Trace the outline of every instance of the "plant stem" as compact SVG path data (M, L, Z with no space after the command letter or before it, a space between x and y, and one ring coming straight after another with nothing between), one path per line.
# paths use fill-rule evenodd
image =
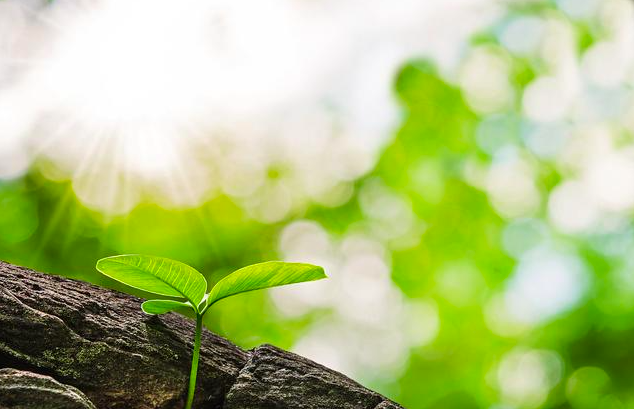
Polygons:
M195 334L194 349L192 357L192 362L189 381L188 396L186 405L186 409L191 409L193 401L195 391L198 366L200 351L201 343L202 325L203 315L198 313L196 316L196 325Z

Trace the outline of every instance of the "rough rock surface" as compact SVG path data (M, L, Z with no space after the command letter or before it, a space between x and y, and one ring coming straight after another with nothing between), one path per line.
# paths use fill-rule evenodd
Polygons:
M303 395L305 387L309 384L314 395L313 399L296 402L295 408L299 409L316 407L325 408L350 409L361 408L374 409L383 399L380 395L370 392L353 381L343 377L338 373L306 359L271 346L265 345L255 349L248 363L241 372L227 397L225 409L249 409L254 407L271 408L281 408L289 397Z
M95 409L95 407L82 392L73 387L59 383L51 377L8 368L0 369L0 408L29 409L27 408L52 409Z
M17 369L51 377L50 381L72 386L82 391L97 408L120 409L174 409L183 407L189 373L194 327L193 321L174 313L157 316L146 316L140 309L141 299L81 282L35 272L0 261L0 367ZM361 386L343 375L303 358L268 345L245 351L205 329L203 336L195 407L210 409L267 408L318 409L353 408L366 409L401 408L383 397ZM46 408L37 404L29 406L4 406L0 407ZM0 390L0 403L7 392Z
M391 401L384 401L382 402L373 409L401 409L403 408L399 405Z

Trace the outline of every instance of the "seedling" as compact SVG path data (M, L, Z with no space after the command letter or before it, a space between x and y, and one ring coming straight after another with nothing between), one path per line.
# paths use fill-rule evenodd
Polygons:
M96 268L101 273L128 286L158 295L174 297L179 299L155 299L142 302L141 309L148 314L161 314L182 308L192 309L196 318L196 326L186 409L192 409L200 351L203 317L210 307L217 302L232 295L260 289L327 278L322 267L307 264L272 261L251 265L235 271L222 279L212 287L208 293L209 286L204 276L193 268L183 263L166 258L142 255L119 255L98 260Z

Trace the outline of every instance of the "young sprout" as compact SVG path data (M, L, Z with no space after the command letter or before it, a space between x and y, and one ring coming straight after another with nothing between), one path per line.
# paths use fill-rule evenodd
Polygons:
M146 314L162 314L181 308L189 308L194 312L196 319L195 335L186 409L191 409L194 395L201 342L203 316L211 306L222 299L240 293L278 286L327 278L322 267L307 264L272 261L251 265L235 271L222 279L207 292L208 284L204 276L193 268L183 263L165 258L143 255L120 255L101 259L95 267L103 274L128 286L154 294L178 298L178 300L157 299L145 301L140 307Z

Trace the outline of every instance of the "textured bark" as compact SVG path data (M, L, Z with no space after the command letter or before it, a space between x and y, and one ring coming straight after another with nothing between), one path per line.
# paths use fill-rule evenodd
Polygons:
M67 384L83 392L96 407L118 409L183 408L191 356L194 322L178 314L170 313L159 316L147 316L140 309L141 299L81 282L39 273L23 268L0 262L0 367L31 372L31 377L15 372L6 372L6 379L13 378L15 382L43 381L52 382L71 394L74 389L64 389ZM195 407L210 409L250 409L265 408L322 409L357 408L361 409L400 408L377 393L368 390L346 377L304 358L268 345L245 351L205 329L203 335ZM41 404L26 402L21 406L8 406L1 398L8 396L7 390L0 389L0 407L47 408Z

